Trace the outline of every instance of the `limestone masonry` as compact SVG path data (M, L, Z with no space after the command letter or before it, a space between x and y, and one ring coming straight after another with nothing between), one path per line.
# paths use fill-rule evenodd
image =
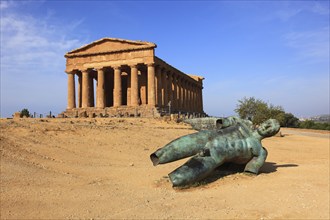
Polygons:
M66 71L68 78L68 102L67 109L60 115L63 117L103 117L126 116L158 117L167 113L178 113L188 115L200 116L204 114L203 109L202 88L203 90L203 77L192 75L188 75L175 68L156 56L154 50L157 46L153 43L140 41L135 41L112 38L103 38L69 52L65 54L66 62ZM76 82L78 87L76 90Z

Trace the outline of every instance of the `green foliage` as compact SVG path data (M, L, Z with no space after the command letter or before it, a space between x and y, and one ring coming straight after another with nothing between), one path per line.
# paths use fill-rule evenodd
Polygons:
M282 120L280 122L281 126L286 127L291 127L298 128L300 123L298 118L296 118L293 114L289 113L284 113Z
M311 120L307 120L302 122L301 122L299 126L301 128L308 129L325 130L330 130L330 123L325 123L315 122Z
M286 113L281 106L275 106L271 104L268 104L261 100L253 97L248 98L244 97L242 100L238 100L239 103L235 111L240 117L244 119L248 119L252 121L255 126L270 118L277 119L280 123L281 127L289 127L311 129L326 130L330 130L330 123L328 122L322 123L324 122L316 122L311 120L307 120L302 122L292 114L290 113Z
M286 113L282 107L280 106L275 106L271 104L268 105L267 103L259 99L257 99L253 97L248 98L244 97L243 99L238 101L239 103L234 111L237 112L241 118L246 119L250 119L253 123L253 124L257 125L270 118L277 119L280 123L281 126L290 127L298 127L299 125L299 119L294 116L294 115L290 113Z
M25 108L21 110L20 115L21 117L26 116L26 117L30 117L30 114L28 109Z
M244 97L243 99L238 101L239 103L236 109L235 108L235 112L237 112L241 118L248 119L250 119L254 124L258 124L265 120L265 114L268 108L267 104L261 100L257 99L256 99L253 97L248 98Z

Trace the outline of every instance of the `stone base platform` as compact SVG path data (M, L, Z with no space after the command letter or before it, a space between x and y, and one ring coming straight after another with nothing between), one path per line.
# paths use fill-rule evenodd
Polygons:
M84 108L76 108L68 110L65 111L58 115L58 117L79 118L84 118L88 117L92 118L97 117L160 117L160 113L158 111L155 107L143 106L132 107L126 106L122 106L120 107L109 107L102 109L98 109L94 107Z
M68 109L57 116L60 118L83 118L90 117L88 118L101 117L143 117L158 118L166 115L170 115L175 114L179 118L183 117L184 118L204 117L207 114L203 113L197 113L179 112L175 112L169 113L167 109L160 108L156 107L152 107L145 105L142 105L134 107L128 106L113 107L109 107L102 109L98 109L94 107Z

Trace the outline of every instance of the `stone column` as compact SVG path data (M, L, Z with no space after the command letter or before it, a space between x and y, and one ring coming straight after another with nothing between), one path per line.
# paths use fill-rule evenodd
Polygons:
M82 108L84 108L88 107L89 97L90 88L88 87L90 86L89 79L89 74L88 70L82 70Z
M131 106L137 106L139 105L138 88L138 70L136 65L132 65L131 67L130 65L131 71Z
M190 82L187 82L187 111L190 112L191 112L191 99L190 86Z
M193 113L195 111L194 104L195 106L194 97L194 85L192 82L191 87L191 109Z
M181 86L182 88L181 93L182 101L181 108L184 112L185 110L185 83L184 85L185 81L184 79L181 79Z
M89 75L89 95L88 102L87 106L90 107L94 107L94 75L95 77L94 72L90 72Z
M196 86L197 85L193 84L193 106L194 112L197 112L197 99Z
M112 68L110 71L108 68L106 74L105 72L106 86L106 107L114 106L113 105L113 98L114 78L114 74Z
M195 96L194 91L194 85L192 82L191 87L191 106L192 112L195 112L195 97L194 94Z
M155 105L158 106L158 73L157 68L158 70L157 65L156 67L154 63L155 75Z
M190 87L190 108L191 112L194 112L194 105L193 90L193 85L191 82Z
M203 87L201 85L200 90L200 112L203 113L203 94L202 92L203 90L202 91Z
M185 86L184 81L185 83L184 79L181 79L181 83L180 81L181 87L181 108L184 112L185 110Z
M75 77L73 72L69 72L67 73L68 77L68 104L67 109L72 109L76 107L75 98Z
M131 75L132 74L128 73L127 78L127 97L126 95L127 99L126 97L127 101L127 106L131 106Z
M99 68L101 69L97 69L97 100L96 107L99 108L105 108L105 79L104 72L103 68Z
M181 83L181 79L179 76L177 79L177 99L178 97L177 103L177 107L179 111L182 111L182 96L181 92L182 88Z
M157 86L157 105L158 107L162 106L162 79L161 68L159 65L156 70Z
M173 106L173 99L172 84L172 74L169 70L168 72L168 102L172 101L171 102L171 106ZM168 104L167 102L166 105Z
M189 99L189 83L190 82L186 81L186 111L189 112L190 111L189 104L190 100Z
M155 106L155 72L154 63L147 64L148 66L148 105L151 106Z
M200 106L199 91L199 86L200 85L196 86L196 100L197 104L196 108L198 113L200 112L199 108L200 110Z
M187 113L189 108L188 107L188 100L189 102L188 97L188 83L186 79L185 82L185 110Z
M78 74L77 72L78 78L78 108L81 108L82 106L82 74L80 71Z
M142 105L146 105L147 103L147 69L145 70L144 68L137 72L139 72L140 73L138 79L139 77L139 83L140 95L139 99L140 97L139 103Z
M200 94L201 89L200 91L200 86L198 86L197 91L198 97L197 95L198 99L198 112L201 113L201 97L200 99L201 93Z
M200 85L199 90L199 112L202 113L203 111L202 96L202 88Z
M187 111L187 82L185 78L183 82L184 88L184 110Z
M167 88L167 80L166 76L167 76L166 72L163 68L161 71L162 77L162 107L166 107L168 101Z
M120 66L115 66L114 69L114 90L113 94L114 98L114 107L117 107L122 105L122 96L121 75L121 71Z
M172 79L173 95L173 110L177 110L177 101L178 103L177 96L177 79L176 74L174 71Z

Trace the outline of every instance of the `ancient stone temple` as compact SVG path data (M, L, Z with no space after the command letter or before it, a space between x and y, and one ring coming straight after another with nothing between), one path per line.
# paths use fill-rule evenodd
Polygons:
M202 83L203 77L192 75L188 75L175 68L156 56L155 53L156 44L148 42L127 40L112 38L104 38L71 51L65 54L66 62L66 71L68 78L68 102L67 109L61 114L65 117L91 117L98 116L102 117L125 116L129 116L158 117L167 113L176 113L194 115L199 116L203 114Z

